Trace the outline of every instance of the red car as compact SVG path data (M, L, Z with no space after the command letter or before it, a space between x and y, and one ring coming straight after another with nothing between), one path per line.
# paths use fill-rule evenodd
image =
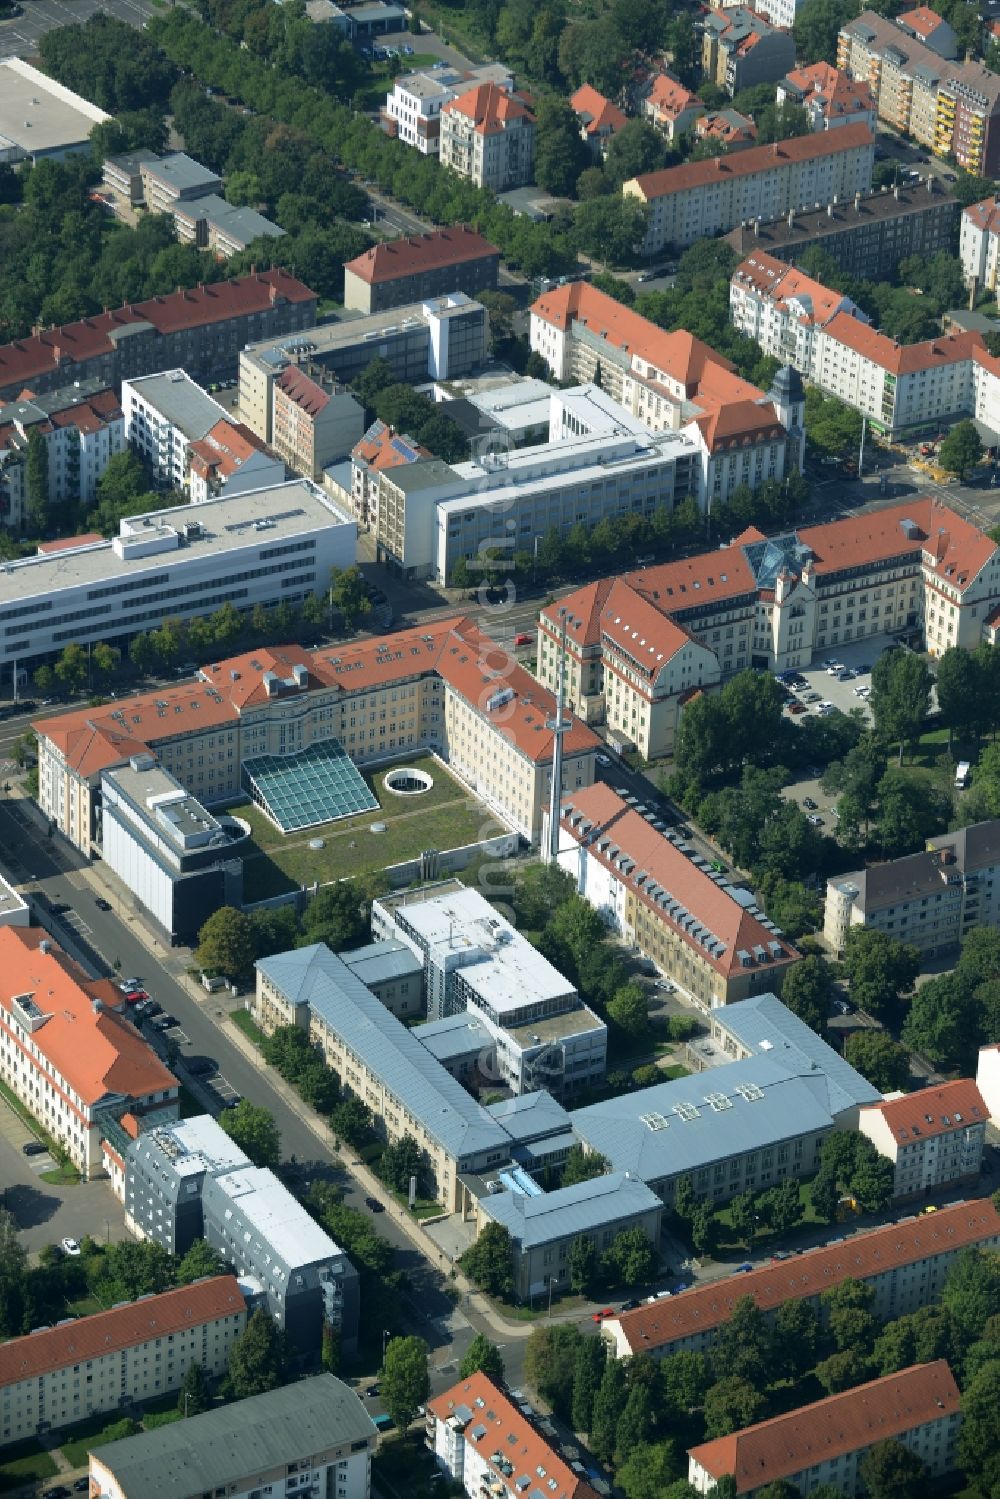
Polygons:
M610 1317L614 1315L613 1309L609 1307L592 1314L592 1320L596 1323L600 1323L604 1317Z
M125 1000L128 1005L133 1005L141 1001L149 1000L150 996L145 990L139 989L130 991L125 996Z
M532 633L524 632L520 632L514 635L514 646L517 647L531 644L533 639Z

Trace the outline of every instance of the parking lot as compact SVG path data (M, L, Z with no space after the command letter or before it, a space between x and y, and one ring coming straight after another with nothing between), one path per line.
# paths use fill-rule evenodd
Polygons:
M0 1181L3 1185L3 1203L14 1216L26 1248L32 1253L67 1236L79 1239L88 1235L101 1242L118 1241L127 1237L121 1206L115 1198L109 1182L102 1180L69 1185L41 1181L41 1174L52 1170L56 1166L50 1155L24 1156L23 1146L35 1138L5 1101L0 1100Z
M0 57L18 56L29 59L37 54L39 38L54 27L85 22L92 14L101 11L140 28L156 12L151 0L69 0L28 0L23 6L23 14L0 23Z

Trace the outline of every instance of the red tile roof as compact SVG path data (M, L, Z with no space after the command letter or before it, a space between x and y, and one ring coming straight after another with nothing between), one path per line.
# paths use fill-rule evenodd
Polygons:
M227 477L239 470L246 461L256 453L269 453L267 446L253 431L243 424L226 419L220 419L209 431L204 438L190 444L192 471L206 478L210 474L218 474Z
M818 62L810 66L794 70L786 76L784 83L800 90L806 101L813 100L823 106L823 114L826 119L834 119L857 113L874 113L876 106L870 85L866 81L852 79L850 75L824 62Z
M724 110L703 115L695 121L695 135L701 139L717 139L729 144L756 139L757 129L753 120L732 110Z
M269 701L262 679L266 671L288 681L296 664L308 667L308 690L338 686L346 692L436 672L481 712L499 680L515 694L502 708L489 714L491 724L536 763L552 757L552 734L544 725L555 712L555 698L468 619L459 616L386 636L339 646L327 652L307 652L297 645L254 650L202 669L203 681L151 692L99 709L86 709L35 722L32 727L60 750L70 769L88 778L167 738L235 721L244 709ZM600 742L587 726L576 720L563 739L566 755L598 749Z
M1000 208L995 197L991 197L969 206L964 209L964 217L968 218L973 225L983 231L988 231L995 234L1000 232Z
M433 457L430 451L417 443L410 436L398 434L394 428L376 420L352 451L352 459L378 472L385 471L420 459Z
M851 1453L959 1413L960 1393L947 1363L942 1359L929 1364L917 1365L688 1450L689 1456L716 1480L727 1474L735 1475L737 1495L747 1493L844 1454Z
M0 347L0 389L16 381L26 382L56 369L60 362L79 363L113 351L114 337L124 329L142 323L149 323L162 335L261 312L281 300L296 303L316 300L316 294L285 270L279 268L241 278L204 285L139 302Z
M848 519L799 530L799 539L814 552L814 569L818 577L867 563L920 550L932 556L931 569L948 585L963 590L993 557L997 546L979 529L935 498L921 497L868 515L861 531L854 520ZM911 521L917 529L912 536L902 529L904 521Z
M234 1275L220 1275L17 1338L0 1345L0 1387L8 1386L92 1359L127 1350L151 1339L168 1336L219 1318L247 1312L246 1302Z
M788 942L763 926L759 918L751 915L639 813L628 805L610 786L600 782L568 794L563 798L561 824L578 841L588 837L587 851L603 865L685 943L696 946L700 957L726 978L743 970L738 951L763 947L767 959L754 964L755 972L772 974L797 960L800 953ZM688 912L726 947L717 957L699 943L646 892L655 885L682 900ZM628 874L613 866L611 848L634 862ZM769 942L778 942L780 956L770 955ZM570 819L579 815L585 820L574 827ZM607 837L610 847L601 850L598 843ZM641 886L636 876L644 872L647 877Z
M654 106L658 114L669 119L676 119L687 110L704 107L703 102L696 93L686 88L677 80L662 72L654 79L647 101Z
M500 251L468 226L458 226L417 236L397 239L378 244L345 264L344 269L369 284L380 284L473 260L496 257L499 262Z
M584 84L571 96L569 101L572 108L584 124L588 135L611 134L623 128L628 120L624 112L608 100L589 84Z
M38 1008L50 1018L33 1033L32 1042L52 1066L58 1079L63 1079L86 1105L94 1105L112 1093L139 1100L155 1093L177 1088L177 1080L130 1024L104 1006L95 1007L96 998L111 998L106 980L100 984L77 982L52 950L42 951L38 933L25 928L0 927L0 964L5 976L5 988L0 993L0 1020L11 1014L12 997L29 994Z
M749 1295L761 1310L769 1313L788 1300L810 1299L847 1278L865 1280L900 1267L1000 1238L1000 1214L989 1197L941 1208L936 1214L915 1217L854 1234L838 1243L809 1250L783 1261L773 1261L741 1276L712 1281L650 1305L645 1304L614 1319L631 1351L653 1350L715 1329L729 1320L739 1299Z
M464 1439L486 1459L491 1480L504 1488L511 1499L522 1499L532 1490L539 1490L552 1499L597 1499L594 1491L517 1409L508 1397L480 1370L469 1378L455 1385L428 1403L428 1410L440 1421L446 1423L456 1418L457 1408L465 1408L469 1414L464 1426ZM488 1460L498 1450L513 1467L509 1474Z
M924 41L938 30L943 23L942 17L926 6L919 6L896 17L897 21L903 26L907 27Z
M92 532L70 537L60 538L55 540L39 542L37 548L38 555L46 555L104 542L105 538L100 533Z
M310 416L316 416L330 404L330 395L321 384L300 367L295 365L288 365L282 372L275 383L285 394Z
M473 120L477 134L486 135L496 134L504 130L512 120L523 120L534 124L534 117L521 101L497 83L487 83L476 86L445 105L441 114L461 114Z
M880 1113L897 1142L938 1137L977 1124L985 1124L989 1117L989 1111L975 1081L967 1077L878 1104L864 1106L862 1113Z
M735 269L734 278L738 284L751 286L757 295L766 299L783 312L791 311L789 305L793 300L799 302L803 309L799 317L801 324L822 327L830 320L845 301L844 293L828 287L763 251L756 250Z
M829 324L827 330L830 336L868 360L896 376L916 373L971 359L975 350L984 346L983 336L975 330L942 335L916 344L902 345L846 313L838 313Z
M868 125L860 123L841 127L834 131L819 132L789 139L777 144L754 147L730 156L689 163L638 176L630 181L636 185L640 196L649 201L677 192L707 186L736 177L748 176L793 163L816 159L864 146L874 146L874 138Z

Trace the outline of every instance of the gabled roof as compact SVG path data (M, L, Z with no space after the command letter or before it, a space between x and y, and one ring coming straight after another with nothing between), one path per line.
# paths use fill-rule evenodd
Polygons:
M794 97L798 96L803 102L813 102L821 108L824 118L831 120L860 112L874 113L875 101L869 84L863 80L855 80L847 73L823 61L791 71L783 81L782 87Z
M749 967L764 974L783 968L800 957L793 946L744 907L604 782L567 793L562 802L561 826L662 920L682 941L696 948L701 958L725 977ZM674 912L649 892L658 888L679 908ZM631 867L623 870L618 862L623 856ZM699 928L706 936L702 942L694 934ZM754 962L755 949L761 955Z
M209 1278L107 1310L18 1337L0 1345L0 1388L45 1375L70 1365L124 1351L155 1338L166 1337L213 1320L246 1312L246 1303L235 1276L223 1275Z
M898 1098L880 1102L865 1109L864 1113L879 1112L896 1140L901 1143L932 1138L962 1130L978 1124L985 1125L989 1117L989 1111L975 1081L967 1077Z
M737 1495L752 1492L772 1482L801 1473L813 1466L910 1432L924 1424L942 1420L960 1413L960 1393L946 1361L942 1359L930 1364L916 1365L688 1450L690 1458L717 1480L727 1474L735 1475Z
M963 216L969 220L977 229L995 234L1000 233L1000 208L995 197L991 197L972 205L967 206L963 211Z
M756 295L766 300L783 312L795 315L802 324L820 327L826 325L848 300L842 292L828 287L763 251L756 250L737 267L732 279L737 285L752 287Z
M740 1298L750 1296L761 1310L769 1313L788 1300L810 1299L848 1278L862 1280L1000 1237L1000 1214L988 1197L941 1207L935 1215L913 1217L853 1234L832 1244L807 1250L788 1259L766 1263L741 1276L719 1279L691 1287L679 1296L664 1299L619 1315L614 1321L631 1352L649 1351L716 1329L730 1319Z
M191 443L191 467L194 472L204 475L215 473L227 477L236 472L257 453L268 454L266 444L249 428L243 424L225 419L220 419L201 440Z
M616 1171L535 1196L507 1191L480 1198L480 1208L489 1218L507 1228L512 1240L524 1251L580 1234L591 1234L646 1213L662 1211L662 1202L643 1182L634 1179L624 1172Z
M0 928L0 965L6 981L0 995L0 1015L11 1015L13 998L28 995L46 1020L33 1031L32 1043L51 1066L57 1078L65 1081L88 1108L113 1095L136 1100L177 1088L177 1081L131 1024L106 1007L115 991L106 981L84 982L77 980L55 950L41 948L45 933L36 928Z
M309 416L316 416L329 405L330 395L317 380L298 365L288 364L274 383Z
M834 131L819 132L792 138L776 144L753 147L733 155L688 163L635 177L625 184L626 189L634 187L641 198L648 202L681 191L713 185L739 177L751 176L795 163L818 159L856 148L874 145L874 136L866 123L844 126Z
M499 260L499 250L468 226L461 225L420 235L379 243L345 264L344 269L368 284L380 284L481 258L495 257Z
M588 135L610 135L623 128L627 122L627 118L623 111L607 99L589 84L583 84L570 98L570 105L585 126Z
M351 457L354 462L379 472L423 459L430 459L433 455L409 436L397 433L394 428L376 419L368 429L361 440L352 451Z
M696 93L686 88L677 80L665 73L659 73L653 81L648 98L649 103L655 106L658 113L673 120L688 110L704 107L703 102Z
M829 322L827 329L829 336L895 376L917 373L970 360L975 349L985 346L982 336L978 331L966 331L942 335L915 344L903 345L868 326L849 314L840 312Z
M669 660L685 646L692 643L692 637L683 629L668 619L642 594L621 579L615 579L600 614L600 638L626 654L652 686Z
M923 5L902 13L896 17L898 24L911 30L924 41L938 30L945 23L942 17L926 6Z
M477 1450L486 1463L490 1482L502 1485L511 1499L597 1499L594 1491L545 1439L532 1423L522 1416L513 1403L484 1373L478 1371L427 1403L428 1410L440 1422L451 1424L463 1432L465 1442ZM491 1461L494 1452L503 1458L502 1464Z

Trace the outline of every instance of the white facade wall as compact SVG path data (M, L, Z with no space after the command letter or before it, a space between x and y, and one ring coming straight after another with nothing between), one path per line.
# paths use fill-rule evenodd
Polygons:
M946 1132L939 1132L903 1142L898 1141L879 1108L875 1106L860 1110L858 1126L860 1132L869 1138L881 1155L893 1162L895 1170L894 1196L901 1199L922 1196L938 1188L979 1174L985 1137L985 1123L963 1123Z
M180 489L185 486L189 468L191 439L161 411L146 392L154 390L164 376L156 376L152 386L144 378L122 381L122 405L124 412L126 441L149 462L158 481ZM181 376L176 382L179 388L189 387L207 409L215 408L212 421L205 426L205 431L217 420L227 420L228 413L182 372L173 372ZM198 439L205 434L198 432Z
M102 856L108 868L119 877L125 886L167 933L173 931L173 882L167 872L153 859L148 851L115 816L104 815L102 823ZM105 779L103 786L106 808L110 785ZM119 803L121 814L127 815L127 809Z
M203 504L217 497L222 492L229 496L283 483L286 476L285 464L281 459L264 452L256 451L249 455L236 471L213 482L192 471L189 475L188 490L192 504Z
M300 1495L328 1494L340 1499L371 1499L370 1454L365 1450L340 1459L314 1461L310 1454L304 1454L294 1472L268 1471L251 1473L226 1487L227 1499L258 1499L263 1492L271 1499L291 1499ZM91 1499L138 1499L133 1490L123 1489L109 1468L100 1460L100 1449L90 1454Z
M963 213L961 220L959 256L962 264L963 277L968 287L975 283L979 290L996 290L997 283L998 255L1000 248L1000 234L988 228L981 228L973 222L968 213Z

